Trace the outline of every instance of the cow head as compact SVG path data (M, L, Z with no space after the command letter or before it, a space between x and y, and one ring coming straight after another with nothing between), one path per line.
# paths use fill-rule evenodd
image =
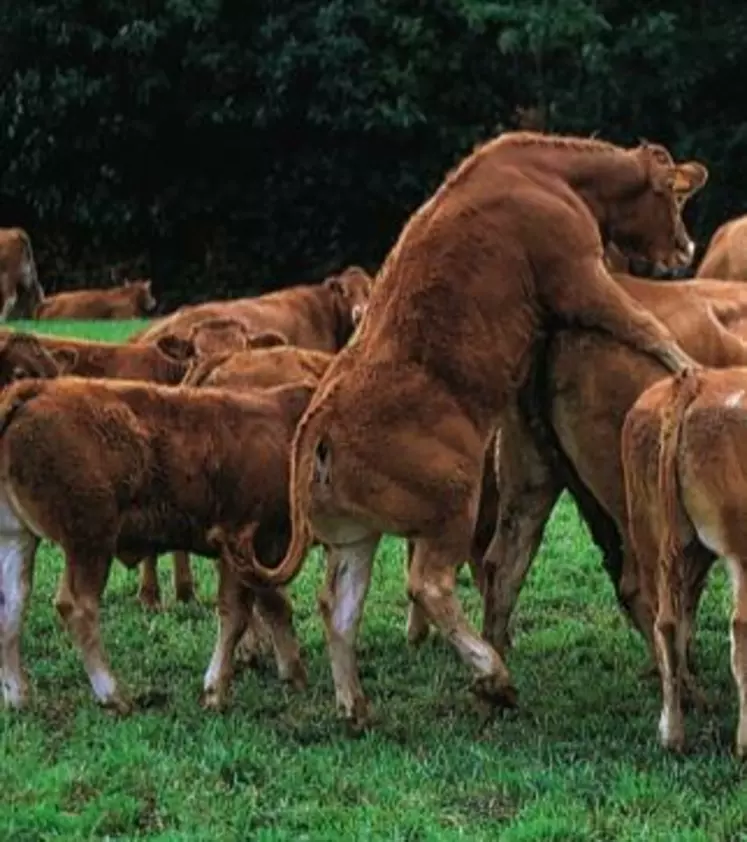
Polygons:
M638 146L628 151L642 176L636 189L631 189L630 197L611 208L606 224L608 237L629 257L650 262L656 271L675 269L690 265L695 252L695 246L688 233L682 217L682 211L686 201L707 183L708 169L698 162L692 161L676 164L665 147L644 141Z
M362 268L355 266L349 266L340 275L328 277L322 285L334 293L338 319L338 344L340 348L346 343L362 319L366 309L374 280Z
M153 312L157 306L157 302L151 291L152 280L148 279L138 279L136 280L124 280L124 286L132 291L139 314L146 315Z
M72 370L77 362L77 352L73 349L61 349L47 350L33 334L17 332L8 332L0 338L0 389L17 380L27 378L36 378L49 379Z

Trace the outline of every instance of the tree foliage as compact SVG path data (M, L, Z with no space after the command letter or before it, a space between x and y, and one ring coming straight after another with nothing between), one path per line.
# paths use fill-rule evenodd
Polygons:
M4 157L0 225L23 224L32 234L45 287L102 283L106 268L123 264L152 274L159 289L175 300L256 291L320 276L350 261L376 268L408 215L473 145L509 126L516 106L535 104L547 114L550 130L589 133L629 144L641 136L667 143L676 154L700 158L711 168L711 183L688 211L692 228L703 241L723 219L741 212L747 177L740 164L747 147L747 121L736 84L747 67L747 8L735 0L720 3L631 0L322 0L37 0L4 4L0 13L0 130Z

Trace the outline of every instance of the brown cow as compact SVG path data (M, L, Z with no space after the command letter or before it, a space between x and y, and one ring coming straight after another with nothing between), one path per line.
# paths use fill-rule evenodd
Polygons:
M352 340L331 363L294 438L291 474L293 540L287 556L273 573L252 564L251 546L229 536L223 549L262 581L282 586L297 574L313 537L330 547L327 582L321 601L338 704L354 724L367 719L367 701L359 681L354 642L370 580L372 559L382 533L400 534L416 541L408 592L477 674L475 692L497 704L514 705L517 694L502 658L469 624L454 593L455 569L469 554L486 447L508 403L527 374L540 332L554 324L568 322L602 330L662 361L670 371L694 364L660 322L619 288L603 266L600 228L625 251L669 267L690 261L694 247L682 223L678 197L698 190L706 180L706 170L695 162L676 166L663 146L643 145L629 151L601 141L523 133L506 133L475 150L410 219L377 276L364 320Z
M621 449L625 479L630 535L644 599L655 619L653 633L663 695L659 734L663 747L680 752L686 744L681 692L694 684L687 662L690 563L686 548L694 542L709 553L712 562L719 555L727 560L732 585L733 607L731 622L731 666L739 697L739 720L736 735L737 756L747 756L747 533L744 528L745 482L747 459L747 438L744 425L747 388L747 366L722 370L709 370L661 380L642 394L628 413L623 427Z
M313 392L313 386L298 383L257 395L232 395L224 390L171 387L137 382L60 377L52 380L26 380L10 385L0 398L0 574L2 605L3 694L8 705L22 707L27 696L19 649L20 628L36 548L41 538L60 544L65 556L65 568L55 603L80 650L95 694L101 703L123 713L130 706L111 672L99 637L99 606L113 556L132 562L147 554L176 548L214 558L216 554L207 537L213 527L253 530L257 552L268 561L281 557L289 542L288 455L292 433ZM244 629L255 598L269 624L282 671L280 676L302 686L305 672L293 630L289 604L271 589L253 590L219 559L219 637L205 677L204 705L221 706L230 685L232 652Z
M259 337L248 337L249 343L260 342L256 350L248 349L238 353L227 352L194 359L182 382L186 386L206 386L236 390L264 389L301 381L317 383L334 355L325 352L302 349L291 346L273 348L261 343L268 342L272 334L260 334ZM157 575L157 557L149 556L143 560L140 570L140 580L138 598L144 607L155 610L160 606L161 598ZM174 570L174 587L177 600L186 602L194 598L195 590L187 553L177 552L173 553ZM209 322L203 322L195 327L202 328Z
M60 293L46 297L36 311L35 318L42 320L59 319L76 319L85 320L94 319L119 320L145 317L156 308L157 303L151 291L151 280L131 280L118 287L83 289Z
M27 355L49 355L56 363L60 373L89 377L140 380L175 385L181 382L197 356L195 345L192 341L166 335L153 344L135 345L68 338L59 336L8 331L0 336L11 344L22 344ZM0 385L5 385L10 381L4 379L5 372L0 369Z
M540 543L546 523L563 488L568 486L604 555L605 564L621 604L651 646L651 617L641 602L636 579L626 574L625 503L619 448L621 430L626 413L643 390L666 373L659 364L613 340L569 329L551 339L530 383L521 392L519 405L502 417L501 440L506 443L498 461L500 514L493 546L486 550L484 635L502 653L509 645L508 624L523 582ZM717 281L693 281L662 284L618 275L619 284L670 327L680 344L701 363L717 367L747 363L747 288L742 284ZM702 579L693 577L693 612L697 601Z
M708 278L728 280L747 280L747 214L728 221L720 226L713 235L695 274L696 278Z
M621 582L623 562L621 540L625 522L624 491L618 453L621 429L627 410L643 390L663 374L660 365L609 338L575 330L565 330L550 339L533 381L522 389L521 406L504 413L500 438L507 443L496 462L501 484L499 497L494 473L485 473L471 556L473 565L480 569L495 528L499 498L502 528L485 563L484 579L488 582L483 634L503 654L510 645L508 629L510 617L554 506L564 487L569 487L604 554L607 569L620 602L649 641L650 620L636 600L636 582ZM738 283L704 280L661 284L620 274L614 276L623 289L668 325L683 348L702 364L717 366L744 364L747 335L747 287ZM408 638L417 644L427 636L428 622L418 606L411 604L408 619Z
M338 276L332 276L319 284L294 286L255 297L185 306L131 337L130 342L152 341L167 332L187 337L193 326L206 319L229 318L243 322L251 335L272 330L283 336L288 344L329 352L337 351L345 345L363 315L372 283L370 276L358 267L350 267Z
M39 282L37 269L29 236L25 230L17 227L0 229L0 321L6 321L10 318L32 318L35 311L44 299L44 292Z

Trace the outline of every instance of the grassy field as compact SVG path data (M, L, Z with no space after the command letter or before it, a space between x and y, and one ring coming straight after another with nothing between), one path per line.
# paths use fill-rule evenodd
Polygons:
M747 797L742 768L730 753L736 721L736 698L729 670L727 627L728 598L722 570L715 571L701 612L696 651L702 679L715 702L715 713L688 716L689 755L683 758L666 757L657 747L658 681L641 676L647 664L643 648L618 611L598 555L569 500L561 501L517 607L514 643L509 663L520 693L521 709L483 723L468 688L470 677L449 646L432 637L417 651L406 646L402 544L390 538L381 546L360 638L362 677L379 719L375 728L355 740L348 737L335 714L331 677L314 600L322 578L321 559L314 554L292 589L310 680L309 690L298 694L279 683L273 666L237 675L231 711L218 715L201 711L197 699L214 640L214 575L211 563L195 559L200 604L174 605L170 561L161 560L160 578L166 605L161 614L147 614L136 601L137 574L116 566L105 595L102 631L114 668L130 690L152 703L119 721L96 707L79 657L59 624L51 602L63 559L54 547L42 545L24 633L24 656L33 686L33 705L23 714L0 712L0 842L36 842L49 839L256 840L511 840L747 840ZM48 331L113 339L124 338L136 324L47 326ZM472 618L479 623L479 603L465 573L458 588Z

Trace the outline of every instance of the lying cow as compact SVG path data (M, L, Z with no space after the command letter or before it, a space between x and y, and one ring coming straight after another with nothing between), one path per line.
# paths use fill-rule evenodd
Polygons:
M247 336L247 342L254 347L235 353L230 352L195 358L184 378L183 385L192 387L205 386L229 389L234 392L270 388L295 382L317 383L334 355L290 346L270 348L271 334L261 334L257 337ZM146 608L153 609L160 607L161 598L157 575L157 556L148 556L142 561L138 598ZM194 582L191 572L187 552L175 552L173 556L174 570L174 589L177 600L187 602L194 598ZM202 329L209 323L205 322L197 326L198 330Z
M172 387L134 382L63 377L13 382L0 397L0 580L4 700L11 706L21 707L28 693L20 659L21 620L29 589L33 560L40 538L60 544L66 563L55 605L79 648L96 697L103 704L124 713L130 706L110 669L100 638L99 607L113 557L135 562L145 554L178 549L214 558L217 554L207 536L216 525L229 532L252 529L255 551L268 562L281 557L288 543L288 452L294 429L313 392L313 385L295 384L253 395L234 395L220 389ZM301 686L306 678L287 603L271 589L253 590L219 558L219 637L204 680L204 703L209 707L223 704L231 679L233 650L245 628L255 599L268 622L284 677Z
M747 533L744 529L747 455L745 424L747 366L720 370L713 369L659 380L637 399L623 425L621 450L625 479L629 526L643 597L655 619L653 633L662 689L663 702L658 732L664 748L680 751L686 746L681 692L695 684L688 666L687 645L689 634L689 561L687 548L695 541L709 553L711 563L718 555L726 559L731 578L733 601L731 624L731 667L739 698L739 720L736 735L737 756L747 756Z
M29 236L25 230L17 227L0 229L0 321L6 321L11 318L32 318L35 311L44 299L44 292L39 282L37 269Z
M75 320L117 320L143 318L155 310L157 303L151 291L151 280L125 281L121 287L83 289L60 293L46 297L36 310L34 318L42 320L58 319Z
M358 267L350 267L339 275L330 277L318 284L294 286L255 297L185 306L131 337L132 342L151 342L168 332L187 337L193 326L206 319L229 318L244 323L251 334L273 331L283 336L288 344L334 353L346 344L363 315L372 284L371 276ZM226 350L239 350L226 346Z

